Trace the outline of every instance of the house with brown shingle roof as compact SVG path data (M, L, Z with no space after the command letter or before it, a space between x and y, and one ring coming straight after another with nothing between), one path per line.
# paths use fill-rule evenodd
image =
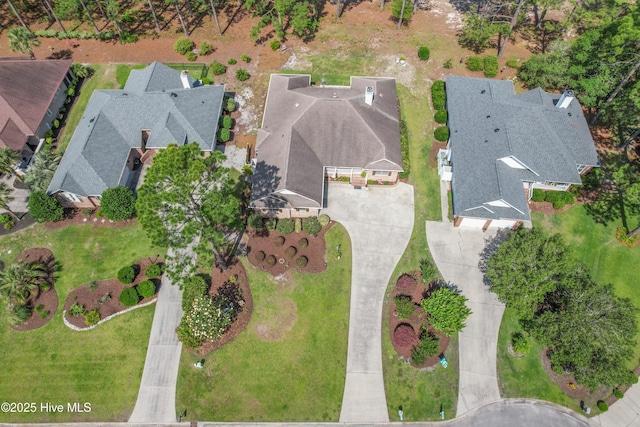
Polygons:
M250 206L264 215L282 217L301 217L315 215L322 209L327 180L347 181L352 185L365 187L369 181L396 182L402 169L399 126L399 108L394 78L351 77L350 86L313 86L310 75L273 75L270 79L262 126L258 132L255 157L252 161L254 168Z
M31 60L7 58L0 60L0 147L7 147L22 154L23 159L30 158L47 132L51 127L66 99L66 90L70 86L73 76L70 70L72 60Z

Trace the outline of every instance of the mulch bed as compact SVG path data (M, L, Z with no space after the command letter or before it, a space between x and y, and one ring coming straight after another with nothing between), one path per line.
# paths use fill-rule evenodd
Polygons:
M327 267L325 259L325 252L326 246L324 236L327 231L332 227L333 221L327 226L323 228L315 237L303 231L299 233L292 233L288 235L283 235L277 231L268 232L265 230L258 232L252 231L249 236L248 247L248 259L255 266L275 276L279 276L288 270L294 269L306 273L312 273L325 271ZM255 257L256 253L262 250L267 256L274 255L278 261L272 267L267 264L266 261L258 262ZM307 266L300 268L296 265L296 260L299 256L306 256L308 260ZM291 246L296 247L296 255L291 258L285 257L285 250ZM285 238L285 243L281 246L275 246L275 240L281 236ZM298 241L305 237L308 241L308 246L302 249Z
M157 294L160 286L160 278L148 279L143 275L147 267L153 263L149 258L144 258L133 264L138 273L132 284L122 284L116 277L105 280L95 281L97 287L94 292L89 288L88 283L83 284L72 291L65 301L64 310L68 311L72 304L76 303L84 306L86 312L97 308L101 319L102 319L130 308L123 305L119 300L119 296L123 289L134 286L145 280L151 280L156 286L156 294L149 298L142 298L138 305L149 302L157 298ZM65 317L68 322L76 327L85 329L89 327L85 323L84 316L72 316L67 313ZM110 295L111 299L103 302L101 300L106 293ZM154 260L158 263L162 263L164 260Z
M428 322L428 314L419 305L422 300L430 293L432 285L426 286L421 285L421 273L418 271L413 271L408 274L402 275L398 280L392 292L389 307L389 332L394 348L400 357L406 360L411 359L411 348L397 346L393 339L394 333L397 327L403 324L409 324L419 336L421 326L427 325L430 333L439 337L439 342L440 346L437 354L426 359L422 365L415 365L412 360L412 365L418 368L430 368L439 363L441 354L445 353L451 339L443 333L434 329ZM401 295L406 295L411 297L416 306L414 313L409 319L402 319L398 318L395 306L394 298Z
M54 316L58 307L58 297L54 281L55 261L52 253L49 249L43 248L29 248L20 253L16 258L16 262L41 262L45 264L49 274L46 280L53 286L48 290L40 293L33 299L28 302L33 309L31 317L24 323L17 325L10 325L14 330L21 331L27 331L37 329L48 323ZM34 308L40 305L44 306L40 312L36 311ZM41 313L50 312L44 319L40 317Z
M226 290L231 290L235 294L235 290L239 290L242 298L240 304L242 309L238 311L236 318L228 329L216 342L208 341L199 348L191 352L199 356L204 356L213 351L217 350L237 337L247 326L251 317L253 309L253 301L248 279L245 269L241 262L235 257L231 262L226 270L216 267L213 269L211 278L212 282L209 291L209 295L213 296ZM231 282L234 275L236 281Z
M35 224L36 222L29 213L27 213L21 216L20 217L21 213L16 215L21 219L15 222L15 224L12 228L8 230L3 227L0 227L0 236L2 236L22 230L31 226Z
M51 230L64 228L72 225L91 224L95 227L102 227L104 226L114 228L122 228L127 227L137 222L136 218L120 221L112 221L105 218L100 218L95 215L96 210L76 209L65 209L65 214L63 219L59 221L45 223L45 228ZM83 211L92 212L89 214L83 213Z

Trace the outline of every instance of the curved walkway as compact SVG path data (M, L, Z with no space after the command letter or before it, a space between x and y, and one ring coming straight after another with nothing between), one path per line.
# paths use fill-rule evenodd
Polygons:
M178 339L175 331L183 314L181 303L182 299L182 292L178 286L173 286L169 279L163 275L159 292L151 330L148 348L138 396L134 409L129 419L129 423L171 423L176 421L176 406L175 401L176 387L182 344ZM173 252L169 248L169 253Z
M456 228L451 223L427 221L426 226L427 239L430 251L437 266L445 280L457 286L468 299L468 305L472 311L466 322L467 326L459 335L460 374L457 417L475 408L500 399L496 370L497 360L497 346L498 334L505 306L497 300L496 295L488 290L483 281L483 275L478 266L481 252L484 248L486 240L494 236L496 232Z
M322 211L346 227L351 239L353 254L348 349L346 380L339 422L362 423L389 422L383 379L381 343L382 312L384 297L389 279L405 249L412 232L414 216L413 186L401 183L394 187L363 189L357 190L346 184L328 184L328 208Z

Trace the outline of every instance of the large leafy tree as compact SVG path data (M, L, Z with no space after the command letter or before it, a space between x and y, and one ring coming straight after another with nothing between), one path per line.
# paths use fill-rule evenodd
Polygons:
M40 42L35 35L25 28L21 27L14 27L9 30L8 35L10 49L15 52L21 52L19 53L29 54L33 58L35 58L32 48L34 46L39 46Z
M29 297L37 294L40 284L47 276L47 271L45 267L42 263L33 262L29 263L21 262L17 262L10 265L5 269L0 271L0 295L8 298L13 302L24 305Z
M224 158L222 153L215 151L206 157L195 142L181 146L173 144L158 152L146 174L144 184L139 188L136 209L140 223L154 244L174 248L184 248L197 243L196 251L213 253L219 265L226 269L226 263L223 252L229 236L242 227L241 214L242 182L232 180L229 176L229 169L220 166Z
M513 309L521 319L531 319L538 310L538 306L545 300L546 294L556 290L560 284L574 268L576 263L562 237L558 234L549 237L538 228L532 229L521 229L510 234L508 240L501 244L497 250L488 260L485 273L491 288L506 305Z
M554 90L566 87L569 83L569 79L567 75L567 70L570 65L569 51L570 47L569 43L565 42L556 42L552 46L548 53L533 55L530 59L523 63L519 70L519 77L528 87L533 88L540 87L546 90Z
M100 210L109 220L118 221L133 217L135 213L136 196L132 190L123 186L116 186L116 187L108 189L103 192L101 197Z
M54 151L48 148L42 148L34 157L33 163L30 166L24 178L25 185L32 191L46 191L53 177L61 159L61 155Z
M64 212L62 207L56 198L48 195L43 191L38 190L30 193L28 204L29 212L34 219L38 222L55 221L62 219Z
M310 40L318 29L317 17L318 12L317 9L316 0L246 0L243 4L248 9L252 11L253 16L261 18L251 30L250 35L253 40L258 40L261 30L270 24L274 29L275 33L278 38L284 38L289 27L293 33L304 40Z
M429 319L433 327L443 332L450 337L462 330L465 326L465 320L472 312L466 305L467 298L463 295L447 287L444 287L432 293L430 297L422 300L421 304L424 309L429 315Z

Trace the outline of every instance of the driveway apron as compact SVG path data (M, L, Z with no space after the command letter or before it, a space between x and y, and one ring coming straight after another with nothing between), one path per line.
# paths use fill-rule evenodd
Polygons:
M413 186L401 183L396 186L387 188L355 189L345 184L332 184L328 186L327 208L322 211L341 223L350 235L353 255L346 381L339 422L360 423L389 422L382 370L381 330L383 301L388 282L409 241L413 227L414 211Z
M446 281L456 285L468 299L467 304L472 311L466 322L466 327L459 334L460 375L457 416L486 404L500 399L496 370L498 334L504 310L504 306L484 284L483 275L478 266L481 253L485 246L486 240L495 236L495 232L490 230L486 231L458 228L449 223L427 221L426 226L427 239L430 251L439 270Z

